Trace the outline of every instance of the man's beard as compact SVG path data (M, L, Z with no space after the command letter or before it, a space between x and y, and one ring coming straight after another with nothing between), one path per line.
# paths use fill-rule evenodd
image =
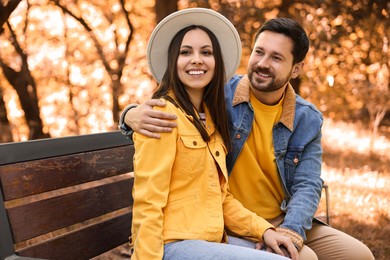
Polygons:
M248 77L253 88L258 91L263 92L272 92L277 90L283 87L287 84L291 77L291 71L287 77L280 79L275 79L276 77L275 76L270 70L257 68L255 69L251 68L250 72L248 73ZM261 82L257 81L254 76L255 73L259 73L263 74L270 75L271 79L269 83Z

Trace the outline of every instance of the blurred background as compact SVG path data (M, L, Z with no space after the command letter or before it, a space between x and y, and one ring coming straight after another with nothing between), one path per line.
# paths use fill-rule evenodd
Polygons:
M34 139L77 135L116 130L121 109L130 103L141 102L149 98L156 85L148 69L145 54L146 45L150 34L157 22L176 10L192 7L202 7L211 8L226 16L236 27L240 34L243 46L243 57L239 73L245 73L254 34L264 21L276 17L289 17L298 20L308 33L311 45L302 75L292 83L298 94L317 106L325 116L323 131L323 178L329 187L330 224L358 238L369 246L377 259L388 259L390 255L390 131L390 92L389 87L390 71L390 2L385 0L187 0L26 0L0 0L0 142L16 142ZM318 210L318 217L324 218L326 205L324 198ZM126 256L126 250L116 252Z

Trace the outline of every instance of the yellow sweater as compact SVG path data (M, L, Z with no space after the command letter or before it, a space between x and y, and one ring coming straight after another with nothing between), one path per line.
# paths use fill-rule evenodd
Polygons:
M284 196L283 190L275 161L272 131L274 124L280 120L282 110L283 98L277 105L269 106L263 104L255 98L251 91L250 100L254 110L254 120L251 132L235 164L229 179L230 189L235 198L239 200L244 206L258 215L266 219L272 219L278 216L282 213L280 206Z

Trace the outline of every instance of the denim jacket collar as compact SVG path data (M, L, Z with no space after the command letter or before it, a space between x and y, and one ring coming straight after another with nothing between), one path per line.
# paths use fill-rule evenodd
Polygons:
M296 101L295 92L290 83L288 83L286 90L284 104L283 102L282 114L280 120L280 122L286 126L292 133L294 128L294 123L295 111ZM249 78L245 74L239 82L235 91L232 103L233 106L237 105L244 102L248 102L249 104L250 98L250 83Z

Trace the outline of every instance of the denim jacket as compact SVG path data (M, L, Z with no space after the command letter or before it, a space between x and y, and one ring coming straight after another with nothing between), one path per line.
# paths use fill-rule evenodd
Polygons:
M273 126L273 139L276 162L285 197L280 207L286 213L284 221L280 226L296 231L306 240L305 230L311 229L313 217L319 204L323 182L320 176L322 160L321 129L323 122L322 114L316 109L314 105L306 101L296 94L290 84L287 88L280 121ZM234 164L244 145L251 130L254 117L253 107L249 101L250 93L250 85L248 77L235 75L225 87L225 94L226 104L229 120L229 125L233 149L227 156L227 167L230 175Z

